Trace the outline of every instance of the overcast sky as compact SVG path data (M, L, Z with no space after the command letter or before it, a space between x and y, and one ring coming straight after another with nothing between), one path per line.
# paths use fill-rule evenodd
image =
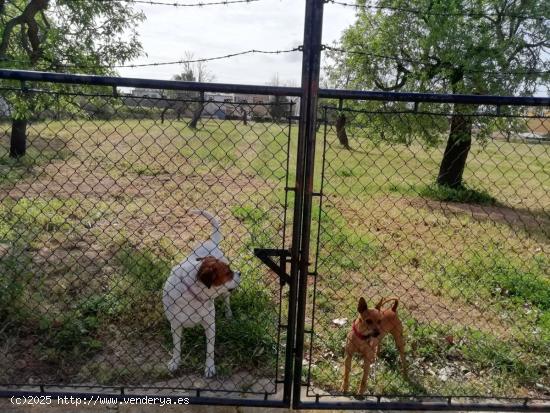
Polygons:
M131 62L135 64L184 60L186 51L192 52L195 58L206 58L241 52L249 49L272 50L280 50L291 49L303 43L305 0L261 0L256 2L249 3L195 7L178 7L159 5L135 5L145 13L147 18L138 29L146 55L140 57ZM269 83L277 74L282 84L297 86L300 84L302 54L298 52L275 55L254 54L235 57L207 63L207 68L215 77L214 82L229 83L256 84L262 85ZM355 21L355 8L328 3L324 6L323 43L329 44L340 38L341 32ZM121 76L158 79L170 79L174 74L181 73L183 68L180 64L167 66L118 69ZM216 0L173 0L182 3L212 2ZM541 87L535 95L548 96L546 88Z
M182 60L186 51L192 52L196 58L211 57L252 49L271 50L291 49L303 43L303 33L305 4L305 0L263 0L253 3L184 8L156 5L144 5L140 7L148 18L139 27L142 44L147 55L136 59L131 63L143 63ZM254 84L266 84L277 74L282 82L289 82L299 85L301 74L301 52L278 55L246 55L208 63L208 69L215 77L215 82ZM339 38L342 31L354 21L354 8L325 4L323 42L328 44ZM169 66L119 69L120 76L162 79L170 79L173 75L182 71L182 66L175 65ZM191 3L196 0L187 0Z

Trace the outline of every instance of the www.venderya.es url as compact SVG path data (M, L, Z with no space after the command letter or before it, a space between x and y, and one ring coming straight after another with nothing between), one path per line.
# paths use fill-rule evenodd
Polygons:
M189 398L185 397L172 397L144 396L138 397L126 396L118 397L94 395L87 397L63 396L12 396L10 400L13 405L56 405L90 406L111 405L121 404L136 405L140 404L147 405L157 405L161 406L168 405L186 405L190 403Z

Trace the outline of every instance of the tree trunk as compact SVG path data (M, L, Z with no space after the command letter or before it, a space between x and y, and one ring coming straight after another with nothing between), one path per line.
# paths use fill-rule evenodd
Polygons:
M12 119L12 127L10 147L10 157L15 158L19 158L25 155L26 151L26 139L27 119Z
M437 180L437 183L452 188L458 188L462 186L462 180L468 154L471 146L472 124L472 118L456 112L452 117L450 132L447 144L441 164Z
M170 106L166 106L161 112L161 124L163 124L165 119L166 112L168 111L169 107Z
M336 131L337 137L339 141L345 148L349 150L350 148L346 130L346 119L345 115L343 113L339 114L336 120Z
M204 107L204 100L205 94L204 92L200 92L200 100L198 108L194 111L192 119L189 125L190 128L195 129L197 128L197 124L202 114Z
M248 115L246 111L246 110L241 111L243 112L243 119L242 117L243 121L243 123L246 127L247 123L247 119Z

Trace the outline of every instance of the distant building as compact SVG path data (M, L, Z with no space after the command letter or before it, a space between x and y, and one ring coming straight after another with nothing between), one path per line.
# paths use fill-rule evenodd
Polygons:
M219 119L225 119L233 114L234 110L234 105L232 105L234 101L234 94L212 93L208 93L208 91L205 95L205 99L206 103L202 115L204 117L211 117Z
M246 106L251 119L258 118L271 118L271 108L275 100L275 96L265 95L256 95L258 94L250 95L236 94L234 102L242 107ZM293 97L287 97L287 101L285 104L289 106L287 112L292 116L297 116L299 113L299 98Z
M7 117L11 116L11 108L7 101L4 98L0 97L0 117Z
M162 98L162 91L157 89L136 88L131 91L132 96L136 97L149 98Z

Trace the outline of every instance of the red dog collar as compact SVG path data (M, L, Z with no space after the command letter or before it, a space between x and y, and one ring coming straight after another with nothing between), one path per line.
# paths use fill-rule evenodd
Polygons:
M359 338L363 340L367 340L367 339L371 338L370 335L364 335L359 332L356 327L356 323L355 322L352 324L352 328L355 335Z

